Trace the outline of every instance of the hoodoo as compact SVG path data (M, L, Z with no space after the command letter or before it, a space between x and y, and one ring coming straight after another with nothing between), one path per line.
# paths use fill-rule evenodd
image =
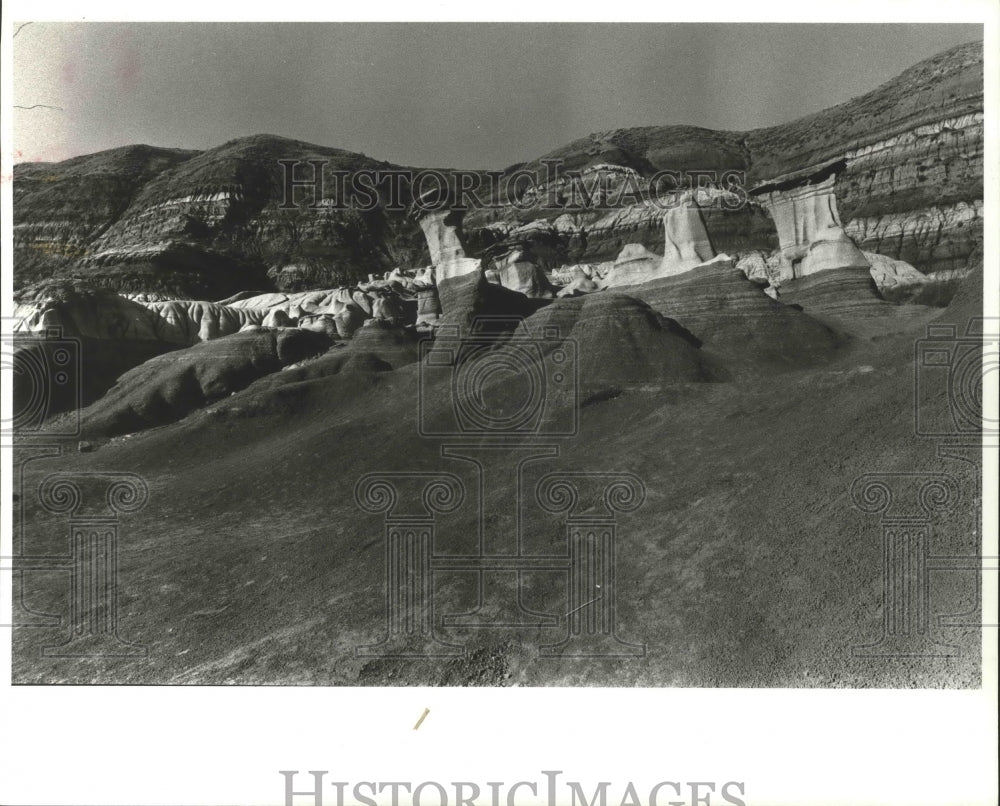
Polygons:
M419 222L427 243L437 282L469 274L481 270L481 261L467 257L461 225L464 212L444 209L418 212Z
M688 193L681 198L680 203L668 210L663 218L665 239L664 257L660 266L660 276L666 277L681 274L712 259L716 255L709 238L701 212L694 194Z
M13 168L14 333L4 343L12 470L2 508L13 524L10 679L15 685L630 686L981 688L988 676L981 633L982 477L977 448L997 418L983 407L992 337L983 292L995 295L995 272L983 273L983 56L978 40L929 58L868 93L793 121L747 131L760 111L791 116L836 77L904 61L921 38L826 28L809 77L790 54L745 26L721 38L672 29L615 42L616 30L578 28L558 59L536 60L539 38L493 26L460 32L469 63L428 27L400 41L397 26L343 29L321 40L334 55L356 40L386 57L342 77L321 52L330 75L318 94L280 47L259 71L256 57L288 39L253 32L209 87L198 64L163 72L177 92L144 102L159 58L181 62L160 36L140 52L144 80L121 85L77 59L58 114L25 113L112 142L132 130L127 112L200 95L235 118L190 115L159 133L198 142L231 124L240 132L259 116L310 132L349 117L351 141L470 170L429 170L272 135L248 136L199 152L137 146ZM529 157L546 133L623 113L680 119L688 101L728 129L666 124L600 131ZM745 53L767 53L765 74L743 81L751 94L772 73L783 81L756 98L738 98L711 79L731 72L734 40ZM105 131L66 97L95 92L128 101ZM684 92L640 103L634 65L653 64ZM19 54L57 42L49 24L18 36ZM291 757L264 770L294 765L300 801L317 774ZM60 77L35 58L23 65L57 90ZM683 42L696 35L700 65L686 64ZM38 153L64 147L56 136L25 145ZM115 55L118 30L89 49ZM262 82L260 96L240 92L241 76ZM63 49L76 54L82 35L74 24ZM277 98L278 83L311 97ZM218 31L232 47L245 34ZM609 794L586 783L591 802Z
M773 218L779 240L781 271L781 279L794 279L830 269L856 268L869 270L870 264L861 251L845 232L839 217L834 189L835 171L828 168L823 174L803 177L795 176L777 180L755 189L754 193Z

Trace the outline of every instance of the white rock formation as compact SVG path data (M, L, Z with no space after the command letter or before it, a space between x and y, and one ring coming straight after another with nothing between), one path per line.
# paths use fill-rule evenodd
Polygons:
M660 265L660 276L671 276L684 273L710 260L716 255L710 242L701 212L691 192L683 195L676 206L671 207L663 216L665 239L665 247L664 256Z
M156 316L157 339L179 346L188 346L236 333L247 324L263 324L267 311L260 309L241 309L210 302L183 300L173 300L165 302L148 303L144 306Z
M561 284L568 284L578 279L581 275L598 283L605 278L614 267L616 261L604 261L597 263L575 264L558 267L551 272L552 281Z
M238 332L246 325L263 323L268 311L256 309L238 309L212 302L183 300L174 300L139 303L114 294L105 294L97 304L87 304L82 296L74 302L61 302L44 298L15 306L15 331L30 333L42 333L51 328L60 328L63 336L126 341L159 341L178 347L185 347Z
M744 273L748 279L760 285L768 286L773 284L768 270L767 259L762 252L755 250L740 255L736 263L736 267Z
M397 324L404 324L406 315L402 305L398 297L393 294L377 296L373 301L372 306L372 317L376 320L382 320Z
M231 308L269 312L280 309L294 319L309 314L326 314L335 315L353 306L370 316L372 311L372 296L363 292L344 287L333 289L288 293L275 292L245 298L228 304Z
M523 247L515 247L505 254L501 255L494 259L494 266L497 284L533 298L553 298L555 290L542 270L526 256ZM488 281L492 272L487 271Z
M481 261L466 256L462 240L460 225L461 216L449 210L437 210L425 213L419 220L426 239L435 273L436 282L466 275L481 269Z
M420 289L434 286L434 273L432 267L426 267L419 270L415 273L413 280L415 288Z
M875 253L864 252L865 257L871 263L871 275L880 291L887 289L923 284L928 282L928 278L922 273L908 263L883 255Z
M160 339L157 319L143 304L110 293L102 295L94 304L86 304L85 298L65 301L50 297L43 297L29 302L15 303L13 313L13 331L17 333L43 334L56 329L65 337L71 337L118 340L155 341Z
M586 270L590 267L576 266L575 271L572 276L568 278L568 282L557 292L557 297L577 296L595 291L599 288L598 283L593 279L592 272Z
M769 256L757 250L741 254L735 266L742 271L748 279L763 286L770 295L776 296L783 282L792 279L789 265L781 259L781 251ZM928 277L906 262L865 250L862 254L870 265L869 271L879 291L900 287L923 284L929 281Z
M840 221L834 189L835 175L831 174L825 180L784 190L775 190L760 195L759 199L774 221L779 239L781 258L790 277L797 278L829 269L846 268L869 268L869 263L861 251L846 233Z
M616 259L613 267L599 284L601 288L607 288L640 284L656 278L659 274L662 263L662 257L650 251L640 244L633 243L625 245Z
M340 336L340 329L337 325L336 317L331 314L306 314L297 321L297 326L301 329L314 331L323 333L332 338L336 338Z

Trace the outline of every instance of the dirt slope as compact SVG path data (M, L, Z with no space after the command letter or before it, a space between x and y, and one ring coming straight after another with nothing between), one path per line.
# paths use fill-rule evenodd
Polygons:
M138 473L149 483L150 504L122 520L120 632L148 648L148 659L39 658L39 648L62 640L62 629L21 627L15 631L14 680L20 682L222 683L777 686L977 686L979 637L974 628L939 626L935 616L975 609L974 587L968 573L932 573L932 634L962 651L958 659L854 658L851 647L876 641L881 628L881 534L877 518L853 508L848 490L863 473L930 471L952 474L964 497L951 516L934 521L933 554L968 555L976 547L974 468L958 460L936 458L935 441L914 434L914 343L942 311L930 309L874 339L846 318L835 324L853 338L822 366L709 383L674 377L596 397L580 408L576 435L549 439L560 455L525 465L522 541L528 555L565 552L565 524L540 510L531 491L552 470L633 473L646 485L645 505L619 517L617 553L617 628L621 639L647 646L644 658L539 657L538 646L557 642L567 629L566 578L550 571L528 571L521 577L525 607L559 617L555 625L497 629L440 628L442 637L467 644L469 654L446 661L356 657L356 647L376 643L385 629L385 561L382 517L358 510L353 487L367 472L453 471L475 499L474 465L442 456L443 439L419 435L418 363L288 375L287 382L262 381L173 425L112 441L93 451L28 463L23 490L31 492L48 472L110 470ZM512 463L527 445L523 440L504 450L479 450L486 476L482 513L486 539L503 546L517 528ZM434 549L439 555L475 552L479 520L476 507L463 505L439 521ZM476 604L475 574L444 570L435 576L436 618L470 612ZM24 493L26 540L32 553L65 551L65 523L41 511L33 494ZM26 576L25 601L35 611L65 612L68 583L62 573L34 572ZM439 383L426 398L440 415L450 396ZM510 574L497 583L512 596Z

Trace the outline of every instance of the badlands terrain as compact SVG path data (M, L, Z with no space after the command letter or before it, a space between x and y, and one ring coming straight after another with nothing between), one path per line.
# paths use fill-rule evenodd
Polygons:
M671 125L597 133L507 170L534 173L536 189L562 201L560 210L496 199L480 209L428 211L410 197L405 209L282 208L283 160L327 160L331 170L397 169L367 156L261 134L202 152L137 146L14 170L15 314L21 366L14 390L20 425L15 463L15 553L36 558L66 555L69 526L39 491L51 474L135 473L148 487L148 504L119 518L117 633L141 651L71 657L42 650L66 641L77 595L67 571L39 561L21 573L15 593L14 682L375 685L881 686L966 687L980 684L977 578L956 559L927 571L929 644L948 652L857 652L878 642L884 628L882 527L877 513L861 511L851 486L865 474L947 473L956 494L929 522L928 554L962 559L978 551L980 498L977 457L950 446L979 439L974 427L926 428L928 412L953 412L956 392L914 363L930 326L954 328L953 344L982 312L983 48L974 42L939 54L859 98L789 124L740 133ZM395 644L377 646L393 625L384 514L360 490L370 475L453 473L465 490L464 501L436 516L428 587L411 616L432 629L403 631ZM547 473L631 474L645 492L617 512L614 561L581 592L572 573L543 566L539 558L569 556L566 516L542 506ZM743 196L723 184L687 194L669 210L645 201L595 210L542 183L546 160L559 160L566 170L640 184L661 171L741 171ZM461 423L457 411L470 400L497 423L524 410L538 383L544 386L539 417L498 434ZM609 618L621 652L575 654L559 643L576 629L603 631ZM493 369L474 390L457 383L462 351L477 349ZM590 489L571 508L573 517L601 519L609 502ZM505 570L486 572L461 563L472 554L504 559ZM426 354L442 344L455 347L449 364Z

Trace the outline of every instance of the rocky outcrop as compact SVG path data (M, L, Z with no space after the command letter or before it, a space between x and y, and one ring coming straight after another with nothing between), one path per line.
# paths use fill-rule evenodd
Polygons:
M47 414L54 414L89 403L102 395L124 371L175 347L161 338L159 320L144 306L106 290L93 288L81 282L51 281L24 288L15 298L13 331L16 335L15 361L27 367L35 367L35 373L16 373L14 378L15 398L22 404L42 393L47 397ZM55 381L65 369L61 362L50 360L61 345L67 345L73 354L70 363L74 368L68 384Z
M437 283L483 270L480 260L467 257L462 232L462 212L447 210L433 210L420 215L419 220L430 254Z
M599 289L599 284L594 278L594 273L591 267L575 266L570 274L562 278L565 282L563 286L557 291L557 297L578 296L582 294L591 293Z
M936 280L942 272L965 272L982 261L983 125L983 47L979 41L949 49L914 66L868 94L793 122L747 133L746 141L752 155L751 185L773 180L791 172L807 172L839 160L845 166L836 175L834 191L845 230L861 249L905 261Z
M610 288L635 285L654 279L658 276L663 259L661 255L652 252L642 245L633 243L625 246L615 260L613 266L599 284L600 288Z
M137 302L108 291L77 282L53 282L30 288L21 294L15 309L15 332L38 339L38 346L22 339L21 347L32 351L45 350L44 343L68 339L79 350L80 374L80 398L55 407L52 413L96 400L104 394L122 374L158 355L234 334L247 327L260 325L268 316L266 310L250 308L244 309L208 302L184 300ZM55 367L50 361L43 367Z
M601 280L614 265L614 260L600 263L578 264L560 266L552 270L549 275L552 281L558 285L564 286L580 278L581 276L596 281Z
M262 324L267 313L259 309L249 309L232 307L209 302L182 300L147 303L146 307L151 312L157 336L160 340L176 347L185 347L237 333L246 326Z
M492 280L490 273L495 274L495 281L498 285L523 294L529 297L542 299L555 297L556 289L537 265L530 253L528 244L516 243L510 245L492 258L492 272L488 272L487 278Z
M138 303L111 292L77 285L71 293L57 295L41 295L30 301L22 301L15 309L17 332L40 333L55 327L65 336L123 342L160 342L168 349L174 349L230 335L249 325L260 325L269 314L266 308L238 307L203 301L173 300Z
M869 269L843 268L825 271L783 283L780 292L781 302L799 305L806 313L835 321L843 327L854 330L857 325L865 328L865 320L877 320L883 332L887 326L906 319L923 315L926 309L917 305L899 305L885 300L879 292Z
M936 204L905 211L855 217L845 225L845 231L862 249L893 257L921 267L923 274L936 282L964 276L969 267L980 266L983 260L983 200L979 198L950 204Z
M753 250L738 256L735 265L751 281L764 287L780 287L781 282L779 260L778 255L767 255L757 250Z
M499 211L508 219L486 223L498 239L515 239L529 242L540 266L547 271L563 265L594 264L613 261L627 243L637 243L656 253L662 249L664 241L664 213L677 203L672 196L656 202L645 201L610 209L573 211L550 218L545 211L535 212L539 217L525 223L518 222L516 211ZM718 251L737 252L756 248L769 250L777 246L777 238L770 218L760 205L740 205L734 200L735 210L716 202L700 208L701 217L709 240ZM466 221L481 221L485 213L471 212Z
M880 254L865 252L864 256L870 265L870 274L880 294L897 291L911 286L922 285L928 282L928 277L904 261L897 260Z
M870 264L869 274L880 297L893 299L897 301L919 295L919 291L929 283L929 277L906 263L877 253L863 252L864 259ZM736 266L748 279L764 288L765 292L777 300L783 285L794 279L780 254L768 255L754 251L739 256ZM862 283L866 290L870 288L867 283Z
M671 276L683 273L714 258L716 254L708 235L702 214L697 202L696 194L685 194L666 213L663 218L665 236L664 255L660 270L660 276Z
M780 278L792 279L831 269L846 268L868 269L870 264L842 227L837 209L837 201L833 190L835 174L831 172L824 178L789 179L779 183L769 184L755 190L755 196L770 213L775 223L779 240Z
M816 247L801 258L805 266L857 265L858 258L837 227L862 250L904 261L937 282L954 280L982 261L983 97L982 45L972 42L921 62L887 83L851 101L789 123L746 132L720 132L687 126L647 127L595 133L544 155L561 163L562 177L548 181L541 158L514 168L534 174L549 210L498 199L466 216L467 243L456 249L446 211L428 220L438 231L423 239L416 221L379 205L370 210L352 209L331 180L312 198L315 161L325 161L326 172L397 167L356 154L265 135L243 138L200 153L138 147L109 151L56 164L14 166L15 282L19 289L44 276L78 277L119 292L164 294L175 298L220 299L246 287L303 290L359 284L370 273L380 274L396 266L426 265L433 245L439 281L473 272L481 249L507 238L529 242L538 269L611 261L631 242L658 253L663 243L663 207L642 196L675 192L670 180L649 186L656 173L714 170L722 187L725 171L745 172L748 187L772 186L837 165L829 196L800 194L798 201L772 203L773 218L758 202L701 209L705 232L715 252L737 255L756 250L767 254L779 246L779 230L788 234L788 213L797 222L803 209L829 237L807 238ZM286 205L283 161L297 161L295 205ZM521 284L520 268L510 280ZM805 245L793 236L785 244ZM582 183L567 178L576 170Z
M662 257L650 251L640 244L628 244L617 257L612 268L599 283L600 287L607 288L645 283L655 279L682 274L713 259L715 253L705 227L702 212L697 202L695 194L683 194L662 216L664 232L664 253Z
M39 284L24 290L15 297L13 331L17 333L44 335L46 331L55 330L63 337L98 339L117 341L159 341L160 337L156 320L146 306L106 290L92 287L84 283L65 281L54 281Z
M616 289L646 302L663 316L674 319L702 342L705 350L723 358L735 374L763 366L790 367L816 364L829 360L844 342L844 338L833 329L801 311L777 301L765 294L760 285L753 283L729 260L716 260L683 274L656 280L639 286Z
M424 233L432 259L437 297L437 307L429 294L426 298L427 314L422 324L457 326L459 333L469 333L473 322L480 317L519 317L528 315L552 296L548 282L532 263L522 260L525 251L517 248L501 249L499 265L490 271L494 282L489 281L482 260L466 257L466 242L462 230L463 211L444 209L427 211L419 205L450 201L447 195L424 195L410 212L417 218ZM517 290L504 286L503 281L518 286ZM436 306L441 312L438 317L432 312Z
M15 219L18 286L59 273L72 273L96 285L127 292L161 291L177 297L215 300L247 287L311 288L353 284L371 272L426 261L426 249L417 229L400 214L378 208L368 212L351 209L351 198L330 179L331 172L399 168L358 154L267 135L242 138L200 153L138 147L114 150L55 164L19 165L15 168ZM317 176L309 160L322 162L318 198L313 198L314 185L293 190L295 205L285 205L285 171L280 160L299 162L293 179L308 182Z
M419 290L417 294L417 316L415 322L416 326L432 326L439 320L442 310L437 288L434 286Z
M52 281L27 288L19 294L15 310L15 332L21 335L22 362L55 371L59 368L45 357L59 340L69 339L79 348L82 371L71 389L50 407L51 414L96 400L124 373L155 356L243 332L257 332L262 328L301 329L326 339L350 339L367 322L375 321L398 326L415 324L419 294L412 279L400 275L375 284L371 293L352 287L293 293L238 294L222 302L158 299L156 294L136 295L136 300L77 281ZM29 400L32 392L22 383L19 399Z
M276 292L245 297L225 304L230 308L242 310L256 310L268 312L282 310L293 319L308 314L323 314L336 315L352 307L369 316L372 315L373 296L356 288L341 287L333 289L288 293Z
M84 436L110 437L176 421L193 411L242 389L258 378L328 349L330 342L320 334L296 329L279 330L255 329L156 357L127 372L104 397L80 412L81 431Z

